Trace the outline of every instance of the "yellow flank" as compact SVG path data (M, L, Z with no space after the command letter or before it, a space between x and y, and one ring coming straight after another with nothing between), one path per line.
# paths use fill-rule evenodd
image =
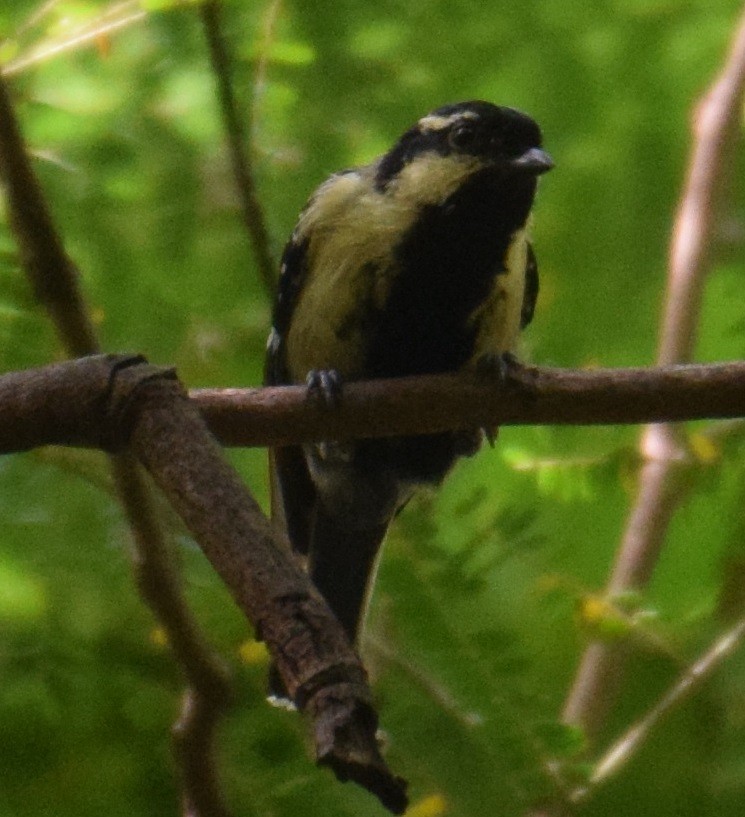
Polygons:
M391 262L391 249L409 229L423 206L440 203L455 191L465 179L481 166L475 158L462 156L442 157L432 153L406 165L385 193L377 192L368 180L375 172L375 165L331 178L318 189L309 208L301 216L295 234L296 239L309 238L308 255L309 275L296 305L287 340L287 360L292 381L302 382L310 370L334 368L349 380L359 375L365 351L360 321L366 310L380 308L385 304L396 269Z
M410 806L406 812L406 817L443 817L448 810L448 804L446 799L441 793L435 793L426 796Z
M514 233L505 261L506 272L496 275L491 293L485 302L475 310L470 319L477 328L475 347L469 365L474 366L482 357L500 355L514 349L520 329L521 314L525 287L525 276L528 242L526 228Z

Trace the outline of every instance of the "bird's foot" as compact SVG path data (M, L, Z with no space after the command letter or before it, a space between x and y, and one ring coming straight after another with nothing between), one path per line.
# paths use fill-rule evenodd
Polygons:
M513 379L516 372L522 369L522 365L517 358L512 352L497 353L485 354L476 361L476 369L477 373L492 377L496 377L499 382L506 383Z
M306 378L306 382L308 399L316 401L328 408L334 408L338 406L341 400L343 383L340 373L334 369L314 369L309 372Z

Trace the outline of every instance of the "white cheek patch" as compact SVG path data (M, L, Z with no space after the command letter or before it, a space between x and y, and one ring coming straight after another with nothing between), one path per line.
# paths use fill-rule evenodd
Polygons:
M456 122L461 121L472 121L479 118L475 112L471 111L462 111L446 116L431 114L420 119L417 126L423 131L439 131L448 128Z
M393 194L392 207L400 210L415 211L424 205L433 204L440 204L459 188L464 181L482 167L475 157L456 155L443 157L433 152L422 156L405 166L390 186L390 190Z

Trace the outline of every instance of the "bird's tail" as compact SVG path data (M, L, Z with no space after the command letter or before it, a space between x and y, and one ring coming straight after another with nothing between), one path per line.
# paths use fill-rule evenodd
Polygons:
M356 528L342 525L337 518L329 515L319 503L314 522L310 553L309 570L312 581L327 601L332 611L344 628L352 643L356 642L362 619L366 610L369 592L372 587L377 566L377 559L389 522L370 527Z

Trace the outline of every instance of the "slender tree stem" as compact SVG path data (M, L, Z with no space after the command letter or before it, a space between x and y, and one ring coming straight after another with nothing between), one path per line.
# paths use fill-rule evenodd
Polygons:
M700 316L701 297L708 269L716 202L728 171L727 162L737 137L745 82L745 10L740 20L722 71L697 107L694 119L694 142L686 180L671 239L667 294L662 318L657 359L660 365L686 362L692 357ZM648 581L658 560L669 524L683 497L678 478L686 457L679 430L672 425L649 426L643 434L640 447L645 462L640 473L638 490L607 586L610 595L643 588ZM581 726L592 739L598 734L616 698L625 661L625 649L595 642L584 654L564 708L563 717L566 722Z

